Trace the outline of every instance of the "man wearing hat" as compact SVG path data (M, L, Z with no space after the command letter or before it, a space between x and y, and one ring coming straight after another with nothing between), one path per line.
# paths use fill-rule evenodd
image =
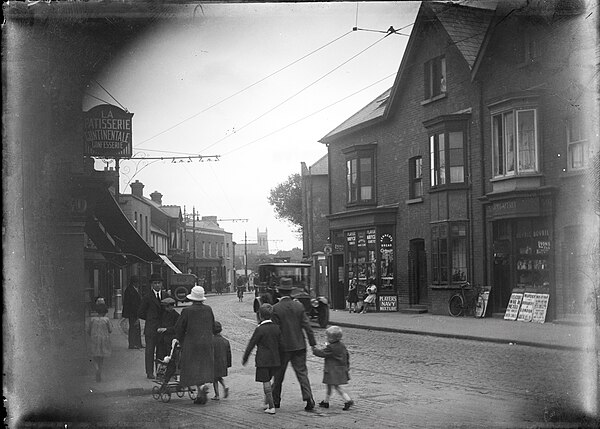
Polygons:
M212 309L203 302L206 300L204 287L194 286L186 298L191 301L193 305L183 308L175 327L176 338L182 346L180 360L180 385L185 387L198 386L198 395L194 403L205 404L207 400L208 383L213 383L214 377L213 332L215 328L215 321Z
M128 337L129 349L137 349L142 348L140 322L138 318L138 313L142 298L139 286L139 280L138 276L134 275L130 279L128 287L124 290L123 299L122 317L128 319L129 323Z
M301 303L292 299L291 294L293 288L292 279L288 278L281 278L278 289L281 296L280 301L273 306L273 321L280 326L281 334L281 366L274 378L273 389L273 398L275 407L280 408L282 385L288 363L291 363L300 385L303 400L306 401L305 411L310 411L314 408L315 402L312 393L306 365L306 342L303 331L305 332L311 347L317 344L309 320Z
M157 330L157 342L156 355L158 359L162 359L166 356L169 355L172 341L175 337L175 326L179 316L178 312L175 309L175 299L168 297L161 301L162 310L160 326Z
M144 332L146 344L145 355L145 367L147 378L154 379L155 355L158 338L158 328L160 328L161 318L162 313L161 302L166 297L166 293L162 292L163 280L159 273L153 273L150 278L151 290L143 298L138 313L139 318L145 320Z

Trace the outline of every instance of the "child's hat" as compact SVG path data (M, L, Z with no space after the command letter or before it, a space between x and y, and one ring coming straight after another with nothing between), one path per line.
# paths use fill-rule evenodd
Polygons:
M222 330L222 324L220 322L216 321L215 323L214 321L214 325L213 332L215 334L220 333Z

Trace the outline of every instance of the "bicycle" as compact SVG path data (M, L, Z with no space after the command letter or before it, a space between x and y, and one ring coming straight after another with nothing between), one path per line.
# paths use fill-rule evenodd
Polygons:
M450 297L448 303L448 309L450 316L457 317L468 314L472 311L474 317L483 317L484 305L484 301L481 295L481 288L478 286L473 286L473 288L469 282L464 282L459 285L461 289ZM467 290L473 292L468 295L464 292Z

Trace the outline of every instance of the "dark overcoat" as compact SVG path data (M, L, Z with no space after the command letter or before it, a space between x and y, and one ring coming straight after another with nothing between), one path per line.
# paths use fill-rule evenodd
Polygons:
M303 305L298 301L292 299L288 296L284 296L278 303L273 306L273 313L272 320L281 328L281 351L285 352L302 350L306 349L306 341L304 335L304 331L311 346L316 345L316 342L313 331Z
M200 385L214 382L213 332L215 320L212 308L196 300L192 305L183 309L175 327L175 333L176 337L182 346L181 350L180 365L180 383L184 386Z
M138 318L138 311L142 301L141 293L140 289L136 290L133 286L128 286L125 290L123 296L123 301L122 318Z
M277 367L281 366L280 353L281 332L279 326L270 321L266 322L262 322L255 330L247 346L243 356L242 363L246 363L252 350L257 347L255 362L256 367Z
M227 369L232 366L232 357L230 344L228 340L221 336L221 334L216 334L213 339L214 355L214 377L216 381L219 377L224 377L228 375Z
M152 291L143 296L138 312L138 318L145 320L144 330L144 334L149 335L157 334L155 333L160 326L163 309L161 306L161 300L167 297L164 291L160 291L160 299L157 299L153 291Z
M349 354L346 347L343 342L339 341L338 342L330 343L323 348L317 348L313 349L313 353L317 356L325 358L324 367L323 383L329 385L338 385L347 384L349 379Z

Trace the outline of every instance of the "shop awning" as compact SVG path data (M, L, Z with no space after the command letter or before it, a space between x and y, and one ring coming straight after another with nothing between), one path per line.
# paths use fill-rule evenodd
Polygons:
M167 256L162 254L158 254L158 255L165 263L168 266L177 274L183 274Z
M98 250L107 259L121 266L129 265L138 262L154 262L161 259L144 240L126 217L111 193L105 189L88 198L93 201L86 223L85 231L94 243Z

